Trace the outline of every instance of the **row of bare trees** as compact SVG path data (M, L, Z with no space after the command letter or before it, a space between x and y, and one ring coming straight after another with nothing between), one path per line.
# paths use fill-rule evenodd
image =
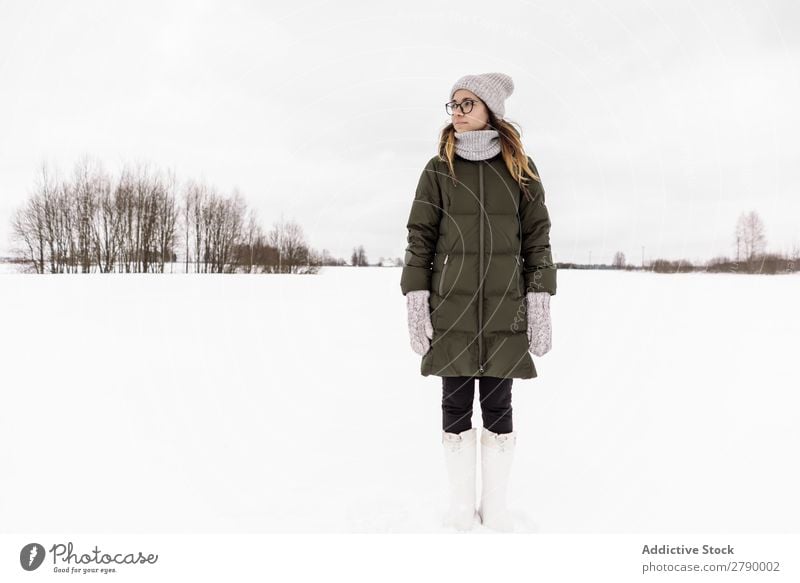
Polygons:
M165 266L178 261L178 251L182 249L185 272L208 273L254 272L271 273L314 273L323 265L344 265L344 260L333 258L325 249L319 254L306 243L301 227L296 222L280 220L266 234L237 189L227 198L210 185L192 180L180 188L173 172L152 169L149 165L126 165L118 176L112 176L97 162L85 157L75 165L72 179L60 179L43 164L39 179L30 197L11 219L15 259L28 264L28 270L40 273L98 272L165 272Z
M17 257L28 259L33 270L40 273L89 272L95 266L100 271L149 271L163 268L163 263L171 258L176 222L176 208L174 194L174 175L154 176L145 167L138 170L125 169L116 181L89 160L85 159L75 167L72 181L58 180L43 164L39 181L32 195L12 219L13 236L19 245L15 250Z

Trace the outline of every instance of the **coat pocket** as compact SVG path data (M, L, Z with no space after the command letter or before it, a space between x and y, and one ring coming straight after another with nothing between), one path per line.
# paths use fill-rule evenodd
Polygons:
M519 255L515 256L518 265L517 272L518 286L519 292L521 297L525 297L525 292L524 275L522 259Z
M447 254L444 259L443 268L440 276L438 294L443 297L444 296L445 282L447 272L448 264L449 254Z

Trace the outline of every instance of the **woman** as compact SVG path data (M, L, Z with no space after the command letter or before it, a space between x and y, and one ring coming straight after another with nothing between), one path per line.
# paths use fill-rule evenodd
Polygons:
M464 76L453 85L446 109L452 120L441 132L438 155L429 160L420 178L407 225L408 239L400 287L407 300L409 329L412 349L422 356L421 374L443 377L443 441L450 486L450 506L443 523L465 531L477 517L488 528L504 531L514 530L505 499L516 435L512 425L511 389L513 378L533 378L538 375L528 351L540 357L551 349L549 298L556 293L556 269L552 260L549 240L550 222L541 181L533 161L525 154L517 130L504 119L504 101L514 90L512 78L499 72ZM475 378L479 384L483 430L481 434L482 493L479 508L475 510L475 489L477 428L471 426Z

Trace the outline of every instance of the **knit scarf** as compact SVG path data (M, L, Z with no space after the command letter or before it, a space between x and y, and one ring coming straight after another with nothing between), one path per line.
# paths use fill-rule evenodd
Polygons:
M456 141L455 145L456 153L463 158L470 160L482 160L492 158L501 152L500 140L498 131L493 129L488 129L484 130L476 130L454 133Z

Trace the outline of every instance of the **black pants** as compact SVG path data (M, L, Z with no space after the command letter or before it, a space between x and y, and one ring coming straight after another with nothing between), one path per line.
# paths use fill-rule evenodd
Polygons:
M485 377L443 377L443 396L442 400L443 422L443 430L450 433L460 433L472 427L471 418L473 410L475 378L479 381L480 404L483 423L483 427L495 433L511 433L513 429L512 421L511 391L513 379L509 378Z

